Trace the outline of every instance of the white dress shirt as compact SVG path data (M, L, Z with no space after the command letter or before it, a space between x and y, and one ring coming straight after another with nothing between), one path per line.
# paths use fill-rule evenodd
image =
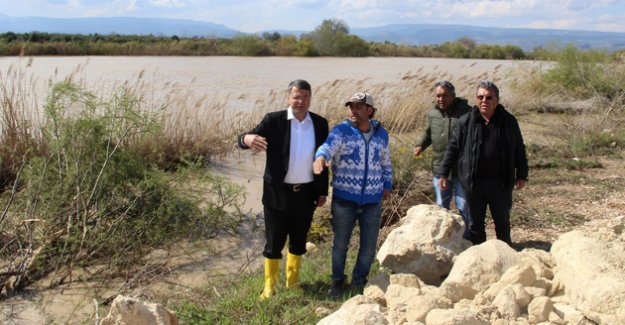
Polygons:
M284 180L285 183L292 184L309 183L313 181L313 168L312 168L315 149L315 136L313 123L309 113L301 123L293 114L291 106L287 111L287 118L290 122L291 131L290 144L290 153L288 170Z

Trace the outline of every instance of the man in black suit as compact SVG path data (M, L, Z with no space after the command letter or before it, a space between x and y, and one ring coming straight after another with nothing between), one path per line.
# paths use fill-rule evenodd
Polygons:
M325 203L328 191L328 172L314 176L312 166L315 151L325 140L328 134L328 123L326 119L314 113L308 111L311 100L311 86L307 81L298 79L291 82L288 88L288 109L266 114L263 119L253 130L238 137L238 146L243 149L252 149L256 151L266 151L266 164L265 168L262 200L264 208L266 243L263 253L265 260L265 285L260 299L266 299L274 294L279 272L279 263L282 256L281 252L288 237L289 243L286 271L286 288L292 287L297 284L302 256L306 251L306 241L315 208L321 206Z

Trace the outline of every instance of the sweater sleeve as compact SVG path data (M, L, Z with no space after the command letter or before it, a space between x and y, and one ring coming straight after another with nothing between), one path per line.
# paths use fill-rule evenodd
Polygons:
M315 160L319 157L324 157L326 161L331 161L334 155L338 152L342 145L342 141L343 137L341 135L340 125L336 125L332 130L325 141L317 150L315 154Z

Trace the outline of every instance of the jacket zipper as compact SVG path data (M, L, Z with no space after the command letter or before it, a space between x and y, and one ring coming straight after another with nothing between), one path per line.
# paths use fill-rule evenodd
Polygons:
M361 192L361 200L360 205L364 205L364 194L366 186L368 174L368 163L369 147L378 129L376 124L376 126L373 130L373 132L370 140L368 144L361 130L360 132L359 132L362 139L365 144L365 170L362 187ZM374 127L372 122L372 128Z

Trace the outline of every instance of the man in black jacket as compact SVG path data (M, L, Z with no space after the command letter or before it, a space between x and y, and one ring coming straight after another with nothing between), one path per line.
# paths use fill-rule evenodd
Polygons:
M512 192L514 188L523 189L528 177L528 166L523 138L516 118L499 103L499 88L491 81L482 81L477 85L476 104L472 111L460 118L447 147L439 172L439 186L444 189L449 185L446 177L453 165L457 163L460 181L467 194L467 199L472 219L470 231L470 239L475 245L486 241L485 224L486 207L488 206L494 221L497 238L511 245L509 213L512 205Z
M289 238L289 244L286 267L287 288L297 285L302 255L306 252L306 241L315 208L324 205L328 192L328 171L317 175L313 175L313 160L315 151L325 140L328 134L328 123L326 119L314 113L308 111L312 93L310 84L304 80L294 80L288 86L288 109L266 114L263 119L253 130L238 137L238 146L243 149L252 149L256 151L266 151L266 164L265 168L262 200L264 208L266 243L263 253L265 260L265 286L260 299L266 299L274 294L279 272L279 263L282 257L281 251Z

